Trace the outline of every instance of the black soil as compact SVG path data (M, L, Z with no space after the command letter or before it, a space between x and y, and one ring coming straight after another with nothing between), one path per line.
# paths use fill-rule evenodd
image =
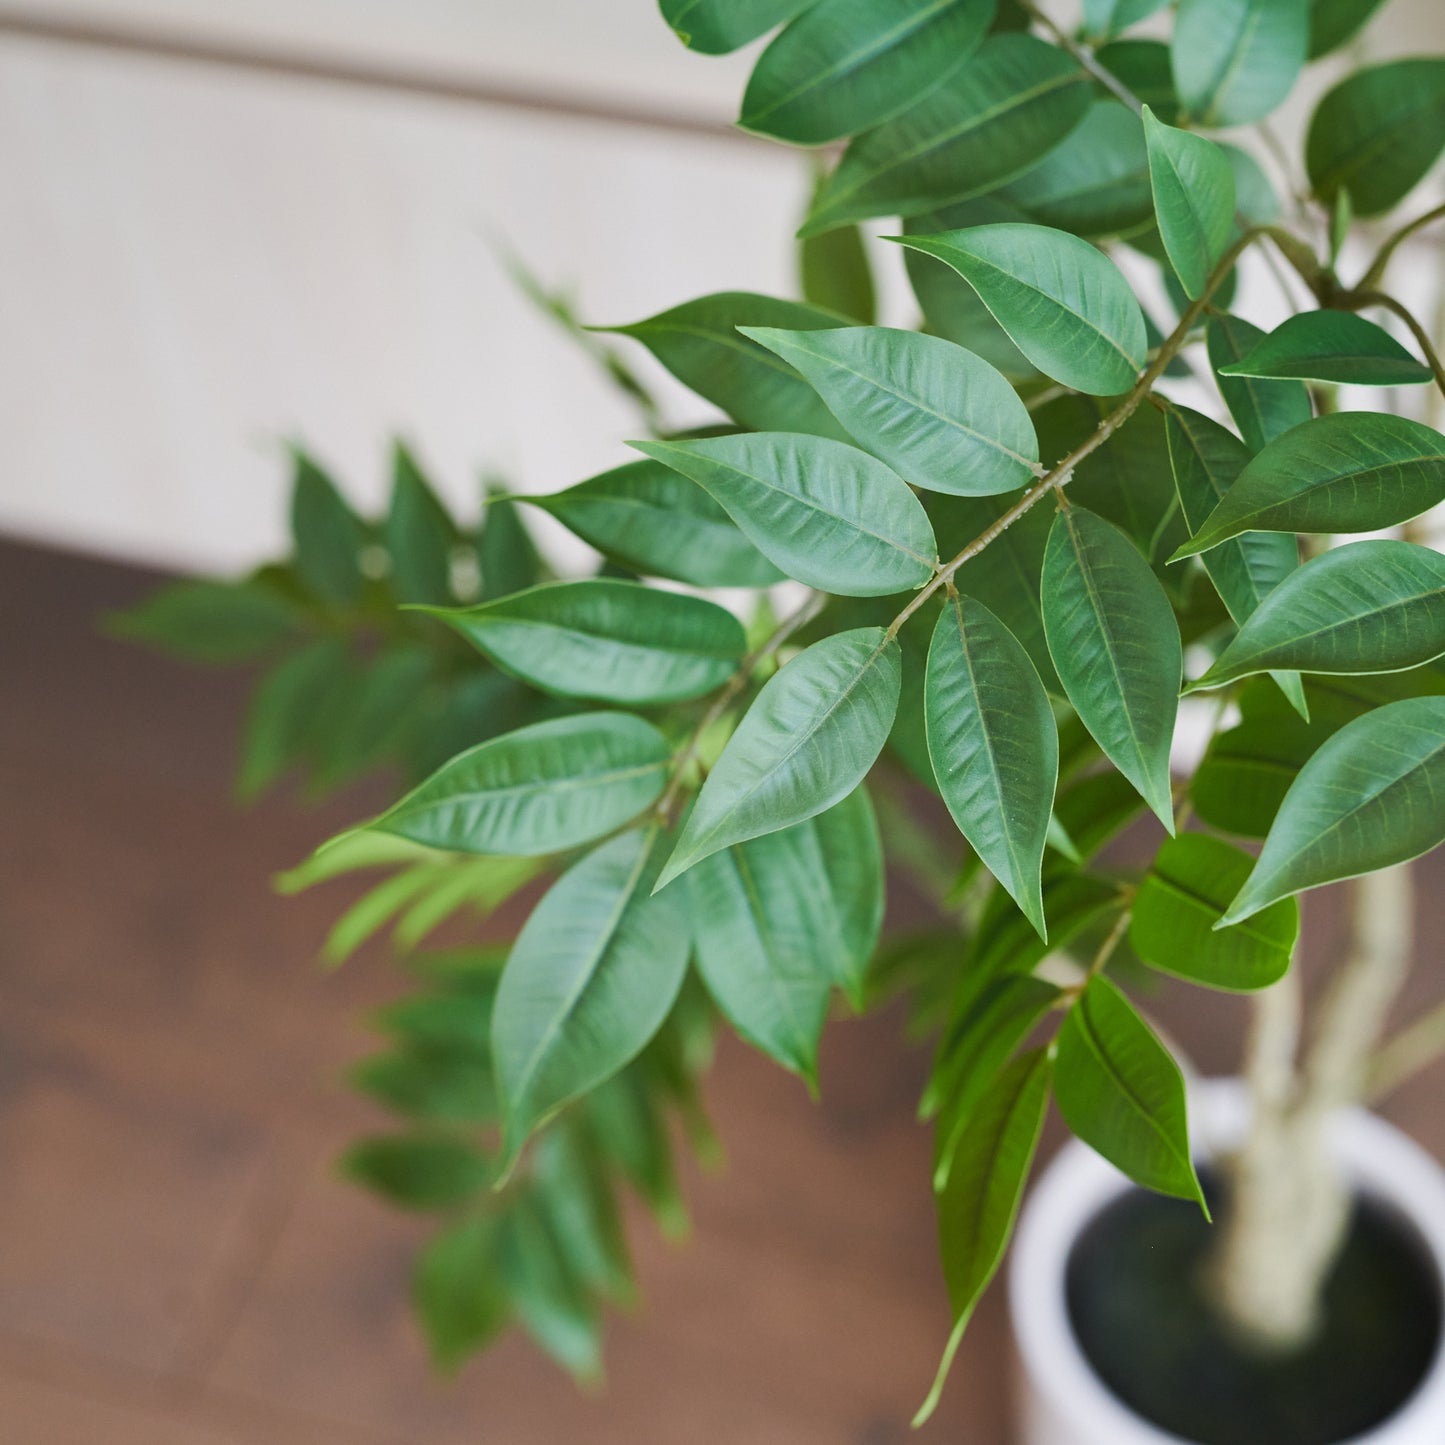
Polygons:
M1364 1197L1357 1202L1348 1243L1327 1287L1323 1327L1305 1351L1275 1359L1242 1351L1206 1307L1197 1281L1217 1227L1204 1222L1199 1207L1132 1190L1096 1217L1070 1253L1066 1284L1069 1313L1082 1350L1111 1390L1137 1413L1168 1432L1203 1445L1333 1445L1381 1424L1406 1401L1420 1382L1434 1354L1442 1326L1442 1284L1431 1260L1410 1225L1385 1206Z

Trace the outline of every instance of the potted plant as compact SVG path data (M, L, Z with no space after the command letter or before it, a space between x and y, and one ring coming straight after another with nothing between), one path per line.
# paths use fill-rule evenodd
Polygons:
M386 764L410 782L393 804L282 877L287 891L367 868L384 875L339 921L326 949L336 959L385 926L413 957L417 992L378 1020L389 1041L355 1082L408 1121L347 1155L354 1177L445 1222L417 1262L416 1299L437 1363L453 1367L514 1319L579 1376L599 1369L599 1311L632 1290L616 1194L630 1185L669 1227L680 1219L670 1125L711 1151L696 1084L725 1026L816 1087L818 1038L839 997L858 1010L902 994L938 1042L922 1110L933 1122L942 1265L956 1319L925 1417L973 1309L1004 1257L1051 1100L1076 1137L1031 1204L1013 1287L1035 1440L1406 1444L1445 1437L1445 1188L1436 1168L1378 1121L1350 1112L1445 1045L1445 1012L1380 1043L1411 952L1409 863L1445 838L1445 566L1419 519L1445 500L1444 367L1399 281L1412 241L1445 207L1393 218L1445 149L1445 58L1409 58L1343 73L1338 57L1380 0L1087 0L1078 30L1012 0L662 0L663 15L692 49L719 54L768 35L742 101L744 127L801 146L842 146L818 184L802 232L803 301L721 291L605 334L580 329L566 301L538 294L637 402L647 431L628 460L550 496L490 495L480 526L459 527L401 447L387 516L363 521L313 460L297 453L291 558L237 583L181 583L121 621L126 632L211 661L271 658L247 726L241 789L252 794L295 765L324 788ZM1138 1006L1151 973L1256 996L1240 1085L1195 1093ZM1301 1038L1298 895L1349 881L1353 943ZM488 912L524 889L535 903L510 948L415 951L450 916ZM916 331L878 326L863 226L894 241L924 319ZM691 431L671 430L618 348L639 343L718 413ZM1335 68L1297 157L1254 132L1316 59ZM528 539L521 505L543 511L601 554L596 576L555 580ZM880 943L885 863L937 892L937 925ZM956 868L915 796L936 792L963 841ZM1269 283L1285 320L1265 332L1230 308ZM1190 757L1175 746L1181 696L1209 740Z

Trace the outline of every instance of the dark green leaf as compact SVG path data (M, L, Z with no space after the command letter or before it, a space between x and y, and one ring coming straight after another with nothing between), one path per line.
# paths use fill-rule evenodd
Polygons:
M1129 938L1138 957L1161 971L1205 986L1232 991L1250 991L1270 986L1286 973L1299 932L1299 908L1293 900L1282 900L1245 923L1218 930L1220 919L1250 873L1254 860L1246 853L1218 839L1199 833L1186 833L1165 842L1135 896Z
M1312 61L1337 49L1349 42L1363 28L1384 0L1312 0L1308 55Z
M540 1347L578 1380L590 1383L600 1380L602 1373L600 1326L596 1304L570 1269L551 1222L539 1201L524 1194L502 1218L499 1257L499 1276L511 1300L515 1314Z
M1184 1083L1178 1065L1120 991L1103 976L1093 978L1064 1021L1058 1040L1054 1092L1061 1112L1073 1133L1142 1187L1197 1202L1207 1210L1190 1155Z
M460 1221L432 1238L418 1255L413 1280L413 1298L427 1338L430 1356L435 1367L444 1372L453 1371L502 1331L510 1315L509 1303L498 1277L499 1226L495 1217L481 1216Z
M427 1122L469 1124L494 1122L499 1116L491 1060L485 1052L466 1054L453 1050L406 1050L378 1054L359 1063L350 1071L349 1080L354 1088L396 1113Z
M254 799L270 786L287 768L309 756L319 723L328 716L327 703L345 687L351 675L347 645L338 638L323 638L290 655L264 678L252 697L244 725L237 791L242 800Z
M938 553L927 514L903 480L883 463L855 448L825 438L788 433L754 433L690 442L638 442L631 444L701 484L728 512L757 548L797 581L839 594L855 596L887 595L923 585L932 574Z
M1173 613L1163 589L1132 543L1111 524L1074 505L1055 518L1045 558L1043 588L1045 629L1055 666L1078 715L1109 758L1135 786L1167 828L1173 829L1169 760L1182 666L1182 647Z
M1160 40L1146 39L1120 39L1099 47L1095 59L1143 103L1149 105L1163 122L1177 125L1180 107L1175 89L1168 45ZM1101 94L1111 94L1101 87Z
M1355 314L1332 309L1296 314L1266 336L1238 362L1221 369L1221 375L1291 378L1358 385L1391 386L1429 383L1433 373L1382 328Z
M407 1209L436 1210L452 1208L474 1197L487 1187L493 1175L489 1161L478 1150L449 1135L420 1133L376 1137L362 1140L347 1151L340 1164L345 1176L379 1193L394 1204Z
M1310 0L1181 0L1171 43L1171 57L1175 82L1182 103L1193 119L1207 126L1234 126L1260 121L1287 97L1304 64L1308 44Z
M1235 176L1225 152L1208 140L1158 121L1146 104L1143 111L1154 206L1164 247L1187 296L1195 300L1204 293L1210 274L1222 257L1233 232L1236 198Z
M365 527L338 491L334 483L309 456L299 450L294 453L295 468L291 507L291 524L295 545L295 564L304 583L320 601L337 605L353 603L360 595L364 582L360 558L366 542Z
M858 786L884 746L896 712L901 678L900 649L880 628L863 628L835 635L813 645L784 666L761 690L709 775L659 883L660 887L699 861L724 848L804 821L839 803Z
M197 580L172 583L155 591L134 607L107 617L107 630L113 635L167 652L192 662L219 665L252 661L295 639L303 619L297 608L273 590L257 583Z
M807 9L815 0L660 0L660 9L664 19L686 46L700 53L712 55L727 53L740 48Z
M1258 451L1290 429L1310 419L1312 413L1308 391L1302 382L1261 380L1253 378L1218 376L1219 389L1250 451ZM1209 362L1215 372L1240 360L1265 334L1250 323L1231 315L1210 317L1206 331Z
M1285 797L1254 869L1223 919L1230 924L1249 918L1288 895L1406 861L1437 847L1445 836L1445 697L1409 698L1377 709L1343 727L1306 763Z
M877 306L876 289L866 245L859 226L844 226L800 240L798 251L800 280L804 301L864 324L872 324L876 319ZM824 183L820 173L818 184Z
M390 562L390 588L398 602L446 605L451 599L451 552L457 541L454 523L426 480L408 449L399 443L394 447L392 496L385 526L385 542Z
M670 761L668 743L652 725L627 714L594 712L534 724L481 744L457 756L369 826L433 847L472 853L535 856L561 851L601 837L637 816L661 795Z
M493 495L487 502L481 533L477 541L477 555L481 578L481 598L488 601L531 587L542 579L543 567L531 538L513 500L508 497Z
M1033 481L1038 465L1038 445L1027 409L1004 377L982 359L948 341L914 332L878 327L852 327L832 331L786 332L747 328L744 332L780 355L807 378L852 437L913 485L936 491L968 495L991 495L1014 490Z

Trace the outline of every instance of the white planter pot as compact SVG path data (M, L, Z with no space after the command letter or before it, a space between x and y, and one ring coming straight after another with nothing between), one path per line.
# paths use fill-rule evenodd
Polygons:
M1066 1307L1065 1276L1068 1258L1079 1232L1112 1200L1132 1186L1090 1149L1074 1141L1050 1164L1026 1203L1011 1255L1008 1293L1021 1360L1019 1445L1188 1445L1145 1421L1115 1397L1095 1373L1077 1341ZM1445 1173L1437 1162L1392 1126L1361 1110L1342 1115L1334 1127L1333 1148L1360 1189L1395 1207L1411 1220L1445 1281ZM1441 1445L1445 1440L1445 1343L1442 1339L1422 1384L1399 1411L1374 1430L1352 1438L1346 1445ZM1241 1139L1247 1117L1246 1097L1238 1084L1213 1081L1191 1092L1191 1118L1200 1155L1206 1158Z

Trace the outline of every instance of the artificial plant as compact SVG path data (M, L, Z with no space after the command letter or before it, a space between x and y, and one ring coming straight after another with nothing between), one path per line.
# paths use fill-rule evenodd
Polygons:
M957 1323L940 1374L1003 1254L1051 1098L1073 1132L1145 1187L1205 1203L1191 1156L1182 1070L1130 999L1140 968L1260 998L1248 1056L1256 1130L1233 1166L1211 1288L1218 1307L1261 1349L1290 1350L1307 1336L1349 1203L1320 1142L1324 1115L1429 1056L1445 1031L1433 1016L1375 1052L1410 950L1405 862L1445 841L1445 560L1416 520L1445 500L1444 368L1402 282L1435 208L1390 220L1445 149L1445 57L1345 68L1340 57L1380 0L1085 0L1081 22L1012 0L662 0L663 15L694 50L727 52L774 31L748 82L740 123L764 136L832 150L803 227L802 301L720 291L617 329L717 410L711 424L672 431L611 342L552 307L637 401L649 433L629 460L553 495L491 499L479 530L458 528L401 449L387 518L362 522L311 460L297 457L294 556L237 584L183 583L128 617L128 631L215 660L275 654L247 730L242 786L251 793L296 764L319 786L398 763L411 790L284 878L289 889L368 867L386 874L336 925L334 955L388 924L411 950L446 918L532 888L536 906L508 949L421 956L419 991L379 1020L390 1041L356 1082L408 1120L406 1131L358 1144L347 1167L398 1202L444 1215L417 1268L417 1300L438 1360L454 1364L515 1316L574 1371L598 1368L598 1306L632 1289L615 1193L627 1181L671 1224L680 1218L668 1120L711 1149L696 1089L719 1021L814 1085L820 1033L839 996L858 1009L903 992L938 1042L922 1110L933 1121L942 1264ZM1313 1048L1297 1063L1299 893L1358 877L1357 945L1320 1004ZM604 559L595 577L554 581L525 537L520 504L547 512ZM905 267L924 320L917 331L878 326L863 223ZM886 860L937 892L938 926L879 946ZM1331 68L1298 157L1264 125L1316 59ZM939 794L963 839L952 867L908 801L920 784ZM1197 764L1174 747L1181 691L1209 723ZM1265 333L1230 305L1268 284L1288 319ZM1107 847L1127 828L1150 841L1143 867Z

